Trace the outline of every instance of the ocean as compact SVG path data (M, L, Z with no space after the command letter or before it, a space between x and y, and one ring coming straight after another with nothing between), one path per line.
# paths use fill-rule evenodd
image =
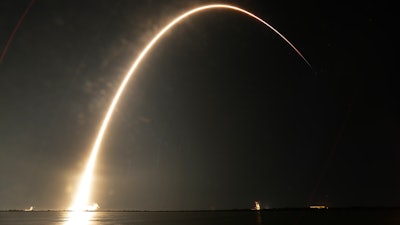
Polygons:
M241 211L240 210L226 211L193 211L171 212L148 212L126 211L83 212L86 214L90 214L91 218L87 225L187 225L334 225L358 225L396 225L400 224L400 209L318 209L312 210L288 209L286 210ZM0 214L0 225L60 225L65 224L68 219L68 212L60 211L33 211L29 212L17 211L2 211Z

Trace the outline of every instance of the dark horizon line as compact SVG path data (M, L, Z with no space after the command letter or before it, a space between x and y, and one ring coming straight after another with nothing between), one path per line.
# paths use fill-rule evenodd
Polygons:
M218 212L241 211L252 211L256 212L263 211L277 211L300 210L316 210L320 211L329 210L347 210L352 209L350 210L365 209L393 209L400 210L400 206L349 206L345 207L330 207L319 209L307 207L289 207L261 209L259 210L243 208L244 209L210 209L188 210L143 210L121 209L114 209L92 210L82 210L88 212ZM61 209L40 209L36 210L14 209L9 209L5 210L0 210L0 212L28 212L26 213L35 212L72 212L75 210Z

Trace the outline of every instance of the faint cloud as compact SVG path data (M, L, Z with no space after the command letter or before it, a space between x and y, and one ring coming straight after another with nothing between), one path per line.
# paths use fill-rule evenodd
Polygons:
M143 123L146 123L147 124L152 122L153 121L149 118L144 116L140 116L139 118L138 116L138 120Z

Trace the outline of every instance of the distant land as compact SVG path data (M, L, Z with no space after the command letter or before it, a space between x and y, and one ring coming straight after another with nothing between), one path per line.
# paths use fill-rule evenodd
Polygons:
M321 209L311 208L307 207L299 208L272 208L256 210L252 209L230 209L208 210L133 210L125 209L127 210L119 209L109 209L95 210L93 211L87 210L87 212L232 212L236 211L241 212L248 212L252 211L256 212L263 211L281 211L308 210L312 211L339 210L400 210L400 206L396 207L360 207L354 206L356 207L332 207ZM7 210L0 210L0 212L22 212L26 213L39 212L68 212L72 210L56 210L58 209L37 210L27 211L23 209L9 209Z

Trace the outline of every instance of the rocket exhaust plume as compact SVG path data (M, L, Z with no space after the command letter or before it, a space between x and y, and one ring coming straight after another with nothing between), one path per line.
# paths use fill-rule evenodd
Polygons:
M263 24L282 38L302 59L310 68L312 68L310 64L297 48L283 35L277 30L265 21L253 14L243 9L231 5L221 4L212 4L210 5L200 6L185 12L174 19L158 32L150 41L140 53L139 55L133 63L118 89L110 105L100 128L92 149L85 169L81 178L80 184L73 202L69 210L78 211L86 210L89 202L92 180L92 176L99 150L108 125L120 97L124 90L126 85L143 59L152 48L156 44L158 40L162 38L164 34L181 21L194 14L208 10L215 9L224 9L236 11L244 14L254 19Z

